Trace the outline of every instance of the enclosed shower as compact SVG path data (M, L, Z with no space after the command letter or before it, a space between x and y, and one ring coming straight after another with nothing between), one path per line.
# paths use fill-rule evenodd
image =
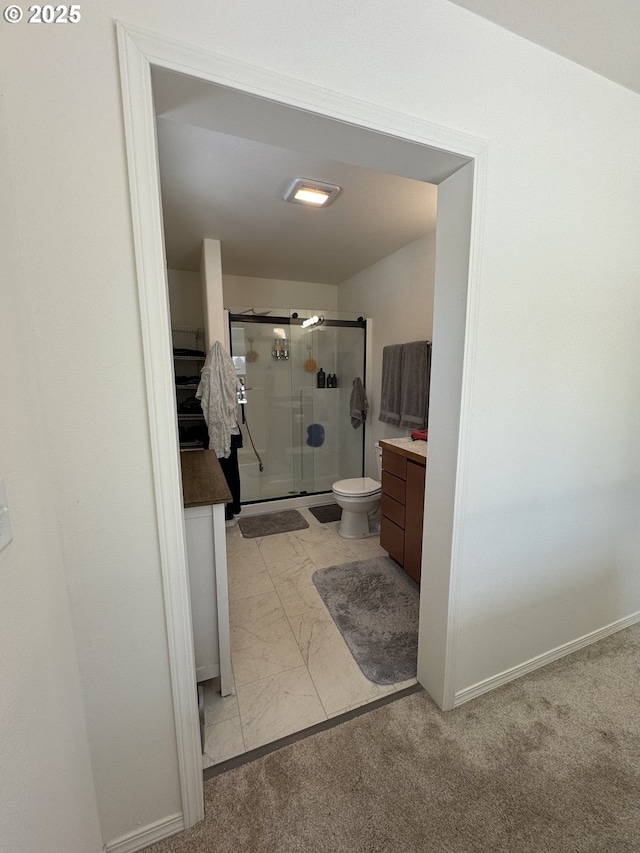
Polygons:
M358 376L364 383L365 365L366 323L363 318L324 310L235 307L229 309L231 353L242 388L239 395L238 420L243 436L243 446L238 453L242 502L247 503L329 492L335 480L363 476L364 426L353 427L350 414L350 400L353 382Z

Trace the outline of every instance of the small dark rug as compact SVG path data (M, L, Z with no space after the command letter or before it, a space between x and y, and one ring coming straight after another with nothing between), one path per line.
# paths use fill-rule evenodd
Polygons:
M320 523L327 523L341 520L342 512L342 508L335 503L331 504L313 507L309 507L309 510Z
M390 557L377 557L318 570L312 575L312 580L362 672L370 680L378 684L398 683L416 676L417 646L419 611L419 586Z
M254 538L261 537L308 528L309 524L297 510L286 510L282 511L245 517L237 521L244 538Z

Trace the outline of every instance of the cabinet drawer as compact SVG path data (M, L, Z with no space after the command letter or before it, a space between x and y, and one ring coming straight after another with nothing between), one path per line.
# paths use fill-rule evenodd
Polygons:
M403 529L399 527L387 518L383 516L381 519L380 540L381 547L398 563L402 566L404 555L404 533Z
M407 459L399 454L383 449L383 457L382 464L383 472L386 471L404 480L406 479L406 467Z
M419 583L421 574L421 565L423 526L423 513L425 486L425 467L409 460L407 470L405 519L404 568L410 576Z
M395 500L387 493L383 493L381 501L381 513L399 527L404 529L405 525L405 509L404 505Z
M405 497L406 485L405 481L392 474L385 470L383 470L382 481L382 493L388 495L403 505L405 504Z

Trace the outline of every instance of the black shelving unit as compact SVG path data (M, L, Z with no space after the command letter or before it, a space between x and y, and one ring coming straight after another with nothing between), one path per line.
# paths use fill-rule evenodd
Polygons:
M206 428L203 413L183 413L179 411L181 404L194 395L199 383L181 383L175 382L177 410L177 414L179 430L179 444L181 450L194 450L203 449L205 445ZM205 360L205 355L174 355L174 375L180 375L175 367L175 362L184 363L184 372L191 376L199 373ZM193 334L195 342L194 349L198 351L200 342L203 338L203 329L196 327L177 326L172 328L172 333L187 334ZM200 423L202 425L201 438L193 439L194 430ZM187 373L188 363L193 365Z

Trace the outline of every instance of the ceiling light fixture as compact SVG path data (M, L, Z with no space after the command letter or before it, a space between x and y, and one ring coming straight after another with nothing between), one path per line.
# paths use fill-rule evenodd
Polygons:
M285 200L290 202L304 204L315 207L326 207L334 200L341 190L340 186L329 184L324 182L303 178L296 178L289 187L284 196Z

